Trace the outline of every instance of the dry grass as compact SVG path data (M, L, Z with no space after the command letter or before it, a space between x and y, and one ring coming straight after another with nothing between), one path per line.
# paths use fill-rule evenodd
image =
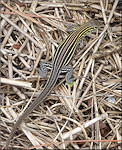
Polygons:
M121 68L121 24L120 0L105 0L81 0L49 1L41 0L22 1L16 0L12 1L8 0L6 3L2 2L1 13L2 20L1 21L1 140L1 148L4 147L14 123L21 113L22 114L32 100L33 102L43 88L47 80L40 77L39 72L34 68L39 68L40 61L51 62L54 52L57 47L67 36L70 33L85 22L93 18L103 21L103 26L96 31L88 34L79 44L71 63L74 69L73 77L78 77L72 88L70 85L66 85L65 75L60 75L58 82L54 89L43 103L42 103L25 119L13 138L11 147L23 149L33 146L38 149L40 149L37 145L45 145L40 147L42 149L46 148L49 149L103 149L103 148L110 149L121 149L120 145L121 135ZM64 142L66 141L76 141L74 142Z

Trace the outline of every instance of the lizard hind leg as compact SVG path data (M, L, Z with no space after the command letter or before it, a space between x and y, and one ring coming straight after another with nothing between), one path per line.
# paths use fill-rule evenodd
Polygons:
M73 71L73 67L71 66L65 66L62 70L62 72L66 72L66 74L65 78L67 83L72 83L75 79L76 81L76 78L72 78Z
M42 62L40 62L40 67L39 71L42 78L45 78L47 75L47 69L46 65Z
M40 69L37 70L39 71L42 78L45 78L47 75L47 69L52 69L52 64L50 63L40 62Z

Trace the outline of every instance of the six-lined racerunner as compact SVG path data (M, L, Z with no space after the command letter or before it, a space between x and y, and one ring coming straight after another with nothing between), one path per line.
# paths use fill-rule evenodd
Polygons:
M87 22L77 29L66 38L59 46L55 52L54 56L53 57L52 66L52 70L49 79L48 79L46 84L44 88L40 94L36 99L25 111L19 118L15 124L10 134L6 144L6 148L8 148L9 145L12 138L13 138L14 134L19 126L22 122L34 109L37 106L43 101L45 100L45 99L54 87L63 68L67 66L72 58L75 51L78 43L80 39L90 31L97 29L100 25L100 24L97 20L94 20Z

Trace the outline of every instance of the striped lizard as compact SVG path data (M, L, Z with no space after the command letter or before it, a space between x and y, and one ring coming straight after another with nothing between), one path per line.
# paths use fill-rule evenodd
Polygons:
M49 94L54 87L63 68L67 66L71 60L76 49L78 43L80 39L90 31L97 29L100 25L100 23L96 20L92 20L84 24L78 28L65 39L58 47L54 54L52 64L52 70L49 79L48 79L46 84L44 88L37 98L36 99L36 100L32 102L32 103L19 118L12 129L8 139L6 143L6 147L4 148L8 148L11 141L17 129L25 118L34 110L34 108L38 106L41 102L45 100L45 99ZM68 74L68 72L67 71L66 77L67 81L69 79ZM71 75L70 76L71 78Z

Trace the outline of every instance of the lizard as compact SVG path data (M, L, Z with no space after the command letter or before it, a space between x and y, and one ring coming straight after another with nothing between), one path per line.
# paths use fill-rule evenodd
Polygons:
M81 26L75 30L75 31L68 35L66 39L63 40L63 41L58 47L54 54L52 64L52 69L49 77L42 91L39 95L25 111L18 119L16 123L14 125L9 136L8 140L7 140L5 148L8 149L10 143L15 133L24 119L42 102L45 100L45 99L53 89L63 68L64 68L68 65L72 58L78 44L78 43L82 37L84 37L88 32L96 29L99 28L100 24L101 23L97 20L90 20L90 21L85 23ZM66 80L67 82L70 78L72 74L72 68L71 71L67 72L66 76Z

